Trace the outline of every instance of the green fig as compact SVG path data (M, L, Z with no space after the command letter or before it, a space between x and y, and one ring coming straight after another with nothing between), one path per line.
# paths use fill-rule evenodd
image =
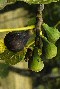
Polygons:
M46 59L51 59L57 55L57 48L54 44L50 42L46 39L44 39L43 42L43 48L42 52L44 53L42 53Z
M54 43L58 40L60 36L60 32L58 31L59 30L53 27L49 27L48 25L44 23L43 26L44 30L46 31L47 37L50 42Z
M33 71L38 72L42 70L44 66L44 64L42 60L38 54L38 49L39 48L35 47L33 52L33 56L31 61L30 59L29 65L29 69L31 69Z

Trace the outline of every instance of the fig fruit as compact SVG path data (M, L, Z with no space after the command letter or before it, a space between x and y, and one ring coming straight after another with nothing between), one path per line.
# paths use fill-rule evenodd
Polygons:
M42 60L38 54L38 48L36 46L33 51L33 56L31 60L30 58L29 62L28 60L29 66L28 65L29 69L31 69L33 71L38 72L42 70L44 66L44 64Z
M59 30L53 27L49 27L48 25L44 23L43 26L44 30L46 31L47 37L50 42L54 43L58 40L60 36L60 32L58 31Z
M57 55L57 47L55 46L56 45L50 42L46 39L44 39L43 42L43 48L42 52L44 52L42 54L44 55L46 59L51 59Z

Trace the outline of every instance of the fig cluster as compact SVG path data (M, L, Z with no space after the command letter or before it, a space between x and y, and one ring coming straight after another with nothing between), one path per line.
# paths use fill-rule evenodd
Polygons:
M28 62L29 66L28 65L29 69L31 69L33 71L37 72L41 71L44 67L43 59L51 59L57 55L57 48L55 44L59 38L60 36L60 31L59 33L58 29L50 27L46 24L44 22L43 27L45 32L46 33L41 36L41 37L43 44L42 48L42 52L40 49L40 52L37 51L39 50L38 47L34 47L33 51L33 55L32 56ZM40 53L41 51L42 53ZM40 56L40 54L41 54L41 55Z
M50 27L46 24L44 22L43 27L46 33L46 37L43 37L43 48L42 52L43 50L42 56L43 54L46 59L51 59L57 55L57 49L56 45L55 45L57 41L60 37L60 32L58 31L59 30L53 27Z

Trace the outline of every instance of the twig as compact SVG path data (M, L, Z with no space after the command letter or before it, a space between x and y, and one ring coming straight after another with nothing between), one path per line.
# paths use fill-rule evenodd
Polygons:
M10 28L4 29L0 29L0 32L6 32L17 31L23 31L24 30L25 31L31 29L32 30L36 27L33 25L30 26L18 28Z
M35 46L41 48L40 45L41 47L41 41L42 43L40 35L42 23L43 23L42 12L44 8L44 4L40 4L38 8L37 16L36 21L36 28L35 26L36 30L36 35L35 42Z

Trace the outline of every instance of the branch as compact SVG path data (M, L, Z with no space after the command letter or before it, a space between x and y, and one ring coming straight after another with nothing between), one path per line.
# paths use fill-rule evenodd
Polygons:
M24 30L24 31L32 29L30 30L32 30L36 27L33 25L30 26L18 28L10 28L4 29L0 29L0 32L7 32L16 31L20 31Z

